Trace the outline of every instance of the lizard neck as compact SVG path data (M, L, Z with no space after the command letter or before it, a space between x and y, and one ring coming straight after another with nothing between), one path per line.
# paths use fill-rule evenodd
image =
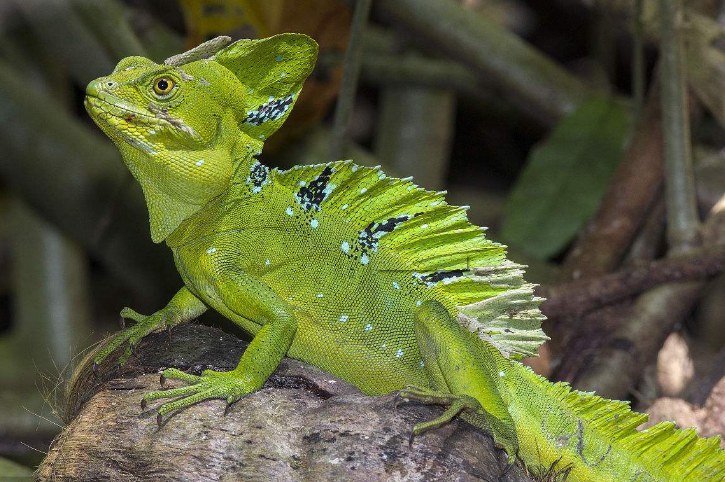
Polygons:
M261 142L253 140L239 130L236 125L229 123L220 127L219 134L211 145L193 149L183 146L177 148L145 149L124 142L118 144L126 164L131 172L141 185L148 207L152 240L157 243L164 240L186 219L198 211L210 201L227 190L236 171L246 169L254 163L253 157L261 150Z

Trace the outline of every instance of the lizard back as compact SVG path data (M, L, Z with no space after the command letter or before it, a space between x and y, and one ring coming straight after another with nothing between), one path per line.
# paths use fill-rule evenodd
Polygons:
M523 284L521 267L505 260L505 247L486 239L482 228L473 225L466 219L466 208L448 205L440 192L426 191L407 179L388 178L379 168L360 167L348 161L296 167L287 171L272 170L257 162L240 166L228 191L181 225L168 241L173 248L192 242L194 256L231 256L249 273L257 276L293 307L299 328L289 354L346 378L369 393L383 393L425 376L414 332L414 311L425 300L439 300L461 323L515 358L533 354L545 337L540 330L541 318L537 299L532 298L531 285ZM349 353L357 353L354 370L340 366L339 359L349 358Z

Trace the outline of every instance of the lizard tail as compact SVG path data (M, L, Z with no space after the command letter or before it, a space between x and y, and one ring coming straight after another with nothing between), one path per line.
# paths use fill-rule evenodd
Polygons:
M664 422L638 432L637 427L648 420L648 415L632 412L628 402L605 399L592 393L575 391L565 382L552 383L521 364L512 361L513 370L507 373L508 394L512 412L522 444L519 454L528 466L550 466L569 467L571 480L694 482L712 482L725 480L725 452L720 449L720 437L699 438L694 429L676 429L674 422Z

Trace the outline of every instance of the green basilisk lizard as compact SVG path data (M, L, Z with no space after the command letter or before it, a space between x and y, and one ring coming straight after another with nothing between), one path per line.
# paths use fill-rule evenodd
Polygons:
M677 430L670 422L639 432L635 429L648 417L630 411L628 404L573 390L566 383L550 383L517 361L534 354L546 337L540 328L542 317L531 284L524 283L522 267L505 259L505 247L485 239L482 229L469 223L464 208L446 204L442 193L423 190L408 179L389 178L381 171L343 161L297 167L286 171L268 168L256 160L265 139L283 124L316 60L317 44L305 35L285 34L259 40L230 41L222 36L159 64L140 56L122 59L112 74L89 83L85 105L95 122L116 143L129 169L144 189L153 242L167 241L184 284L166 307L147 317L125 307L121 316L138 321L97 353L97 364L125 342L124 361L135 343L148 333L186 322L213 308L254 336L234 371L204 371L199 377L169 367L162 377L188 382L188 386L145 393L142 402L175 397L158 408L159 417L210 398L224 398L230 403L261 388L285 355L313 364L373 395L402 390L401 396L448 407L439 418L414 425L414 435L460 417L490 434L512 463L517 456L529 467L565 467L572 481L725 481L725 459L717 438L699 439L693 430Z

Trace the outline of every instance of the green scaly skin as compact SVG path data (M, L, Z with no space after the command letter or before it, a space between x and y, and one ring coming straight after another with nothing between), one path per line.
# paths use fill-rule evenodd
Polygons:
M282 125L316 59L317 45L305 35L288 34L229 44L223 37L159 64L138 56L123 59L111 75L95 80L87 87L86 108L97 124L117 145L128 167L143 188L149 210L152 239L170 246L184 285L164 309L146 317L126 308L121 315L138 321L101 350L95 360L98 364L113 350L126 343L125 361L132 345L148 333L191 320L211 307L255 336L232 372L204 371L199 377L170 368L162 376L188 382L184 387L147 393L142 402L181 397L158 407L159 417L212 397L232 402L259 389L286 355L315 365L374 395L400 390L403 397L446 406L443 416L414 426L414 435L439 426L458 415L491 435L513 464L517 456L531 469L565 468L571 481L716 481L725 478L725 455L718 449L719 439L698 439L693 430L677 430L665 423L641 433L635 430L647 417L630 411L627 404L571 390L566 384L551 384L516 361L533 354L546 338L539 328L542 318L531 286L523 281L521 267L506 260L504 247L485 239L481 229L468 223L464 209L446 204L442 193L425 191L406 179L387 178L379 169L364 168L345 161L277 171L255 161L264 140Z

